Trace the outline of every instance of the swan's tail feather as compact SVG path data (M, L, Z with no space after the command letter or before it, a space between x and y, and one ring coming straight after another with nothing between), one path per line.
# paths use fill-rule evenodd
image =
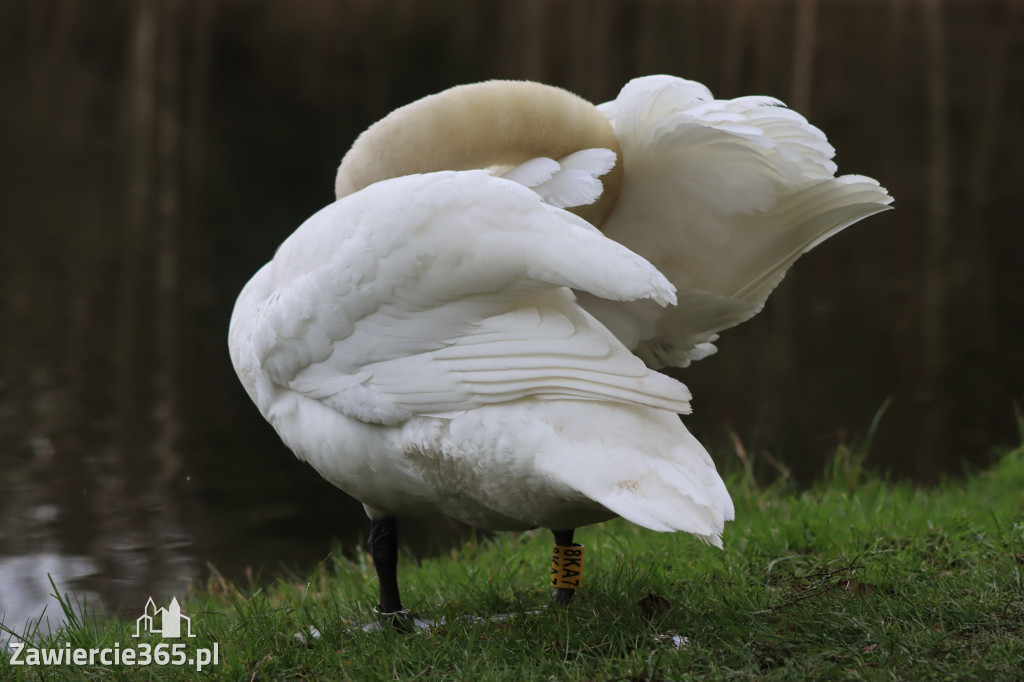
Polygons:
M656 531L682 531L690 533L715 546L721 547L725 522L734 519L734 508L721 480L715 473L714 480L701 481L699 486L679 467L668 467L666 462L658 462L663 466L654 466L653 477L644 477L637 481L632 479L614 487L608 494L599 497L596 501L625 519Z
M735 512L731 498L708 453L674 414L650 409L617 407L603 414L601 433L582 425L561 433L568 446L560 453L558 467L543 466L549 473L614 513L634 523L659 532L683 531L695 535L707 543L721 547L725 523L733 519ZM632 433L631 441L619 440L615 448L602 441L602 433Z

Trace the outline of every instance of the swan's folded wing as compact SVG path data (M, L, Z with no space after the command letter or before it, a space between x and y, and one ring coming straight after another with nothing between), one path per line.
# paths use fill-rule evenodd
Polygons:
M821 131L774 99L759 96L717 101L702 84L666 76L653 76L630 81L616 100L599 107L612 123L622 147L626 179L617 206L602 229L608 236L648 259L678 288L681 306L668 310L584 301L588 309L611 327L617 317L619 337L654 366L683 365L708 353L693 344L708 343L716 333L756 314L797 257L860 219L886 209L892 198L872 178L850 175L835 178L834 151ZM691 315L693 304L707 311L714 300L722 300L721 315Z
M439 415L527 397L603 400L640 404L678 412L688 411L689 394L682 384L646 369L609 331L578 306L567 287L614 300L650 299L657 306L675 302L672 286L649 263L565 211L546 205L537 194L513 182L470 171L398 178L373 185L319 212L282 245L268 271L270 295L256 318L251 334L255 355L273 383L312 397L351 417L373 423L396 424L415 414Z
M595 400L642 405L674 412L689 412L689 393L681 383L652 371L617 341L606 329L577 306L568 290L532 297L530 301L510 311L482 319L457 337L443 340L441 348L368 363L361 368L355 383L350 375L337 375L330 359L303 369L287 385L348 415L370 422L395 423L414 415L446 416L473 408L525 398ZM338 344L338 352L344 352L344 344Z

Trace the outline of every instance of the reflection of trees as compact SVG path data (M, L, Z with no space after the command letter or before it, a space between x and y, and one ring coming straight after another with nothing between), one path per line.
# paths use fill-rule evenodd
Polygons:
M179 516L178 499L172 484L182 465L179 437L181 430L181 350L187 338L181 331L181 323L188 318L190 305L181 297L183 219L187 212L186 201L197 202L201 168L187 155L198 153L203 119L189 112L202 111L205 91L212 3L185 4L172 0L147 0L134 4L128 39L121 128L125 211L119 235L116 337L113 344L116 405L116 445L104 450L108 470L123 473L106 479L107 494L123 512L110 520L115 542L146 549L151 569L180 563L183 539L174 528ZM203 92L188 88L181 72L190 64L192 81Z
M942 424L948 419L948 402L938 398L944 388L940 383L950 362L947 316L949 288L953 274L951 254L952 230L950 210L951 172L952 155L949 124L948 75L946 61L946 29L940 0L923 0L926 56L927 127L928 133L927 188L920 333L921 369L917 391L919 400L927 404L921 437L917 450L917 466L925 472L941 453Z
M493 77L544 79L603 101L632 75L665 71L703 80L719 95L779 94L830 133L842 170L878 176L896 197L896 211L861 224L803 260L758 318L722 337L721 354L678 374L695 392L693 428L713 445L727 422L753 447L777 447L796 471L814 472L842 429L861 430L889 394L896 398L875 442L876 456L904 472L927 474L1013 435L1011 400L1020 397L1024 313L1014 189L1024 182L1022 137L1009 122L1023 119L1018 74L1024 3L1006 0L774 1L554 0L247 3L240 0L148 0L87 6L72 0L0 2L0 154L5 161L0 193L4 242L0 259L0 488L0 515L9 520L28 508L59 507L54 551L93 557L112 580L148 585L171 579L178 543L209 537L226 557L264 543L269 561L295 551L294 543L246 542L243 533L260 526L285 537L302 521L329 526L360 514L288 457L238 387L223 349L227 320L237 290L284 236L330 197L332 170L357 132L395 106L450 85ZM226 533L239 544L224 551Z
M4 390L3 405L18 405L24 395L44 408L27 412L22 432L32 434L30 443L52 443L49 461L34 466L33 486L24 486L3 527L16 526L18 516L40 505L56 506L58 547L42 534L22 535L18 544L3 543L0 553L40 549L93 556L99 577L91 581L110 603L184 589L189 542L181 530L174 479L180 467L182 318L191 314L180 288L182 223L186 215L196 218L196 191L200 186L197 157L206 89L212 4L149 1L132 4L133 16L123 16L123 8L86 9L73 2L32 3L20 8L4 5L7 45L23 41L26 55L25 94L4 122L20 132L3 139L28 166L8 189L13 209L5 218L20 229L16 252L6 251L11 288L33 294L4 300L4 327L19 331L6 337L4 358L18 392ZM197 92L183 85L180 70L187 63ZM206 285L204 276L191 277L192 292ZM93 21L98 16L110 32L100 36ZM119 32L123 37L119 50L111 46ZM10 442L18 443L20 433L12 429Z

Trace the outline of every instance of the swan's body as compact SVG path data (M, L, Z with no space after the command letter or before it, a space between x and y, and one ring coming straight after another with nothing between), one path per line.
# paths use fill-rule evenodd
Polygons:
M320 211L295 232L243 291L239 301L259 300L258 314L237 320L232 332L240 376L287 445L333 483L364 503L378 516L441 512L480 527L505 530L538 527L571 528L619 514L660 530L686 530L716 541L733 508L711 461L675 415L689 410L685 386L648 368L576 302L566 287L620 300L650 298L666 305L673 300L672 286L647 262L606 238L580 218L544 203L534 191L481 170L408 176L379 182ZM666 479L687 496L665 495L660 514L645 511L651 504L646 485L661 487Z
M563 91L535 84L495 82L453 89L396 111L362 135L339 167L336 201L303 224L243 289L231 320L230 345L234 366L251 397L290 448L330 481L363 503L372 520L437 511L487 529L572 528L618 515L656 531L684 530L717 545L734 508L712 460L675 415L690 411L685 386L649 368L683 366L712 352L717 332L753 316L796 257L855 221L883 209L891 200L874 180L857 176L833 177L832 150L821 133L798 115L763 97L716 102L701 85L665 76L631 81L615 101L597 108Z

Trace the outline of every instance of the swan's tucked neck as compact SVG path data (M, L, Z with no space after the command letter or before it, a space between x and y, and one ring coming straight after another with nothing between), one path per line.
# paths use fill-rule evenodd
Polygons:
M340 198L381 180L410 174L446 170L464 170L503 165L517 165L539 155L556 159L583 149L600 147L615 150L619 161L611 171L601 178L605 190L596 203L573 211L596 225L601 225L614 205L621 183L621 149L609 123L593 104L565 90L532 82L510 81L491 81L455 87L397 109L362 133L341 162L336 181L336 197Z

